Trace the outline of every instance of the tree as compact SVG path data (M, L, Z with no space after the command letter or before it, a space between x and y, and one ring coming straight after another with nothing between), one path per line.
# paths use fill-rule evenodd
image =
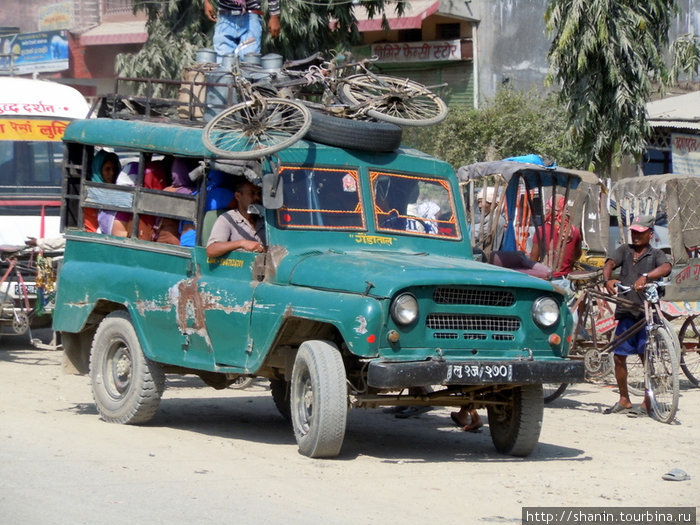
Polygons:
M120 54L117 58L116 68L119 76L179 79L183 68L193 63L196 49L210 47L214 24L205 18L203 10L203 0L165 0L159 3L148 0L133 0L134 12L145 11L148 15L147 29L149 38L140 51L134 54ZM282 0L281 18L282 32L278 39L270 39L268 35L264 35L263 46L264 51L275 51L289 58L300 58L318 51L327 51L333 48L346 48L358 38L353 6L364 6L372 17L381 15L384 20L390 8L398 15L402 14L407 0L373 0L361 1L355 4L346 0Z
M271 39L265 34L264 43L268 49L273 50L289 58L299 58L307 56L317 51L324 51L334 49L346 49L360 41L353 9L353 3L346 0L281 0L282 9L280 18L283 31L278 39ZM366 8L371 19L381 15L386 28L386 17L387 13L399 16L403 14L407 0L371 0L358 2L354 5Z
M116 61L116 68L119 76L132 77L146 77L166 79L179 79L183 68L193 63L196 50L210 45L211 40L208 34L211 24L203 15L203 0L166 0L162 2L153 2L149 0L134 0L133 11L146 11L148 15L147 27L148 39L141 49L136 54L118 54Z
M549 53L550 67L549 82L558 81L561 86L560 97L565 106L569 124L569 137L580 143L587 158L594 169L608 174L615 159L628 154L639 158L644 150L649 130L646 118L645 104L649 101L654 86L662 83L668 77L662 54L668 43L668 30L677 5L675 0L551 0L545 15L548 30L554 36Z
M567 123L563 110L554 94L544 96L531 92L525 93L507 88L499 90L493 99L486 101L480 109L461 107L450 108L450 112L446 120L437 126L404 130L404 142L445 160L455 167L479 161L500 159L508 157L533 153L553 159L560 165L570 168L585 168L585 162L576 145L564 140Z
M690 82L700 74L700 36L687 34L678 38L671 46L672 65L670 74L672 82L677 82L680 76L685 74Z

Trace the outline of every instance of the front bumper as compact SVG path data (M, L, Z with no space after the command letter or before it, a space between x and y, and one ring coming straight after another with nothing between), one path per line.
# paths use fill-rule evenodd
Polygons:
M367 381L370 387L389 389L435 385L515 384L572 383L584 381L584 361L563 360L557 361L469 361L459 362L430 360L417 362L401 362L373 361L369 363Z

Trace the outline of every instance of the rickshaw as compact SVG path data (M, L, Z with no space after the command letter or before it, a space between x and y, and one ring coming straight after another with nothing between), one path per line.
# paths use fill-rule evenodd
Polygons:
M604 263L608 242L608 214L605 184L592 172L518 161L504 160L477 163L461 167L458 171L463 199L471 229L471 244L485 260L491 260L493 251L520 251L530 254L534 237L542 233L537 227L548 222L558 229L565 230L575 225L581 230L583 254L580 262L597 267ZM540 250L539 261L550 267L557 267L561 260L563 235L559 243L551 239L545 250ZM494 195L489 212L483 213L477 205L480 195ZM565 200L561 215L548 214L548 204L558 202L563 196ZM502 236L489 235L500 226L505 230Z
M512 268L537 277L550 278L561 265L564 255L564 243L574 225L580 230L582 238L582 254L575 266L577 270L576 283L585 283L599 275L607 253L609 220L606 189L602 181L592 172L562 168L554 164L546 165L538 156L530 155L522 159L534 161L508 160L477 163L461 167L458 171L467 218L470 225L470 240L475 256L485 261L500 265L505 264ZM544 385L545 402L558 398L566 388L565 384ZM538 249L537 260L530 260L534 240L546 249ZM545 243L543 232L548 228L563 234L549 236ZM566 300L572 301L572 288L562 290ZM485 196L490 200L490 206L484 203ZM551 213L559 206L559 213Z
M673 269L666 286L664 298L661 303L663 312L673 326L682 325L678 331L681 368L688 379L695 386L700 386L700 281L700 177L680 174L667 174L621 179L611 189L611 199L619 227L619 236L610 239L617 244L630 241L629 225L636 215L651 215L656 217L654 244L668 253L673 265Z

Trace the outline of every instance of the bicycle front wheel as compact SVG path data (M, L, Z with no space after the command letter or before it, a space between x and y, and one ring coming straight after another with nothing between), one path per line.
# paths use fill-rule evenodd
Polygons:
M654 416L663 423L672 423L678 407L679 394L678 361L673 339L673 335L668 332L665 327L659 327L648 334L647 345L645 351L645 385L648 391Z
M340 98L348 104L368 108L366 114L373 118L402 126L427 126L437 124L447 117L447 107L444 101L421 84L411 80L382 75L359 74L348 77L339 85L338 92Z
M220 157L234 159L257 159L271 154L290 146L305 136L311 124L311 113L303 104L291 100L275 98L266 98L245 101L226 109L211 120L204 128L202 138L205 148Z
M696 317L690 317L684 321L679 333L679 339L681 347L681 354L680 365L684 373L690 382L697 387L700 386L700 323Z

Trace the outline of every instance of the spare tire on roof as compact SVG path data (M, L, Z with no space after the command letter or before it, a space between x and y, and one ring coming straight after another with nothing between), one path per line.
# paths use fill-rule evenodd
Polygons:
M402 128L396 125L384 122L364 121L332 116L318 111L311 111L312 119L311 125L304 139L328 145L352 149L376 152L388 152L396 150L400 147L402 135Z

